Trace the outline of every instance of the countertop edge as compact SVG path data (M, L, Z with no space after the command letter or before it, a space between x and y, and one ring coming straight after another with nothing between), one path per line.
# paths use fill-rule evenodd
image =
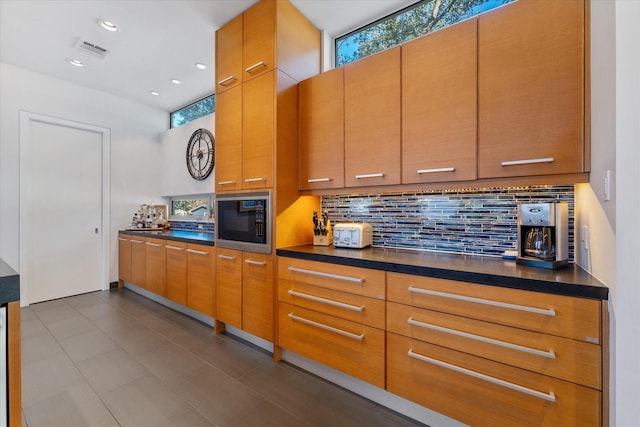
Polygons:
M12 269L6 262L0 258L0 305L5 305L11 302L20 301L20 275Z
M142 230L138 231L130 230L118 230L119 234L123 234L137 236L167 240L178 241L180 242L198 244L208 246L215 246L213 235L212 233L207 233L195 231L181 230ZM192 235L192 237L181 236L171 235L176 232L181 234ZM206 235L206 238L201 236Z

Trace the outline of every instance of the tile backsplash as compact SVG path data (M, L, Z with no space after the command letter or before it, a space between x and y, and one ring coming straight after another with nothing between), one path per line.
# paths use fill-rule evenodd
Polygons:
M179 230L196 231L208 233L214 233L215 229L215 225L213 222L189 221L170 221L171 227L172 229ZM201 228L198 227L201 226Z
M569 262L574 260L574 186L565 186L541 186L463 190L456 190L371 194L336 195L322 197L322 209L327 210L333 224L343 222L367 222L373 224L373 246L406 248L454 253L500 256L506 250L515 250L517 245L517 203L522 202L542 202L563 201L569 204Z

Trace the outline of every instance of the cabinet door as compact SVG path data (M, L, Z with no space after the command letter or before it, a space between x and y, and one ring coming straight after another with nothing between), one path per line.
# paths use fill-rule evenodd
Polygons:
M132 255L131 248L132 244L130 240L127 235L120 234L118 238L118 276L121 281L132 282L131 272L132 264Z
M166 254L166 297L171 300L185 306L187 305L187 262L186 243L170 241L165 244Z
M145 238L136 237L130 239L131 243L131 283L141 287L146 288L146 257Z
M195 310L208 316L214 317L215 264L214 251L214 247L194 244L187 244L187 306Z
M243 189L257 189L273 187L273 160L275 133L275 72L269 72L247 82L243 85L242 122L242 163Z
M476 156L477 54L477 19L471 19L417 39L402 45L402 183L413 183L470 180L476 179L477 160Z
M271 255L258 254L257 253L243 253L242 302L242 329L249 333L269 341L273 342L274 314L274 291L273 268L273 259Z
M216 320L238 328L242 328L242 252L237 250L217 248L216 265Z
M242 112L242 85L238 86L216 95L216 118L215 125L216 135L215 140L216 163L215 168L216 192L232 191L242 189L242 125L243 121Z
M242 83L242 79L244 72L242 68L242 37L243 19L241 14L222 27L216 33L216 93L218 95L229 88Z
M166 296L166 254L163 240L153 239L148 238L145 243L146 249L146 289L158 295L162 296Z
M575 173L584 172L585 59L584 38L584 1L536 1L528 0L515 2L491 12L479 15L478 42L479 165L478 170L479 178Z
M301 189L313 189L340 188L344 187L344 68L337 68L304 81L299 84L299 138L300 149L299 156L300 163Z
M276 4L275 0L268 0L259 2L244 12L243 17L243 65L244 81L275 68L275 32L276 16L275 12Z
M349 187L400 184L400 140L401 134L400 111L400 47L396 47L346 65L344 71L345 89L345 186Z

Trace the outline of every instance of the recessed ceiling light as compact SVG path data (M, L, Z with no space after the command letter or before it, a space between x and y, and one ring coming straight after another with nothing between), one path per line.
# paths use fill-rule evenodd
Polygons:
M155 91L150 91L149 94L154 96L158 96L160 95L159 92Z
M119 29L118 25L106 20L99 20L99 25L104 29L111 32L115 32L119 31Z
M204 70L208 67L204 64L200 63L197 63L196 62L195 67L200 70Z
M178 85L181 84L181 81L177 79L173 79L172 78L171 83Z
M84 67L85 65L85 63L81 61L73 59L71 59L67 61L72 65L73 65L77 67Z

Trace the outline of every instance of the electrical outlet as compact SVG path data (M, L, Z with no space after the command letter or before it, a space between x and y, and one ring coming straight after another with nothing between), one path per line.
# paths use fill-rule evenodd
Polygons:
M589 227L586 225L582 225L580 229L580 239L581 247L586 251L590 250L589 249Z
M610 201L611 181L611 172L610 170L606 170L603 177L603 200L606 201Z

